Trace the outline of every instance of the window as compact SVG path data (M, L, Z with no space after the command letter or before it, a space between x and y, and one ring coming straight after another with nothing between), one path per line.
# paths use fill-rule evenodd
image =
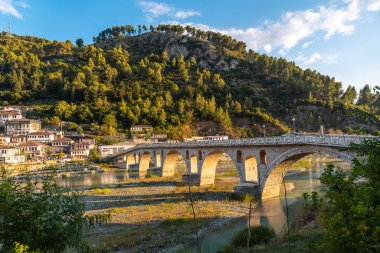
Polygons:
M260 163L262 164L266 164L267 162L267 155L265 151L263 150L261 150L260 153Z
M237 156L236 154L237 158L237 163L241 163L242 161L242 153L239 149L237 152Z

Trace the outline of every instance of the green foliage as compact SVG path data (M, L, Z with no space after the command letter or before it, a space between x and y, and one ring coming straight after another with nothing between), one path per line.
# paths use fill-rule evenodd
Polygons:
M267 244L269 243L271 239L275 237L275 234L273 230L268 228L264 226L259 225L257 226L253 226L249 228L250 230L250 245L252 246L262 244ZM247 244L248 228L245 228L237 233L233 238L230 245L236 248L239 247L246 247ZM227 252L229 251L225 251L223 252Z
M92 220L88 221L84 216L84 203L80 194L75 192L69 192L65 189L59 186L53 181L49 180L45 180L41 182L36 182L29 178L21 182L17 182L10 178L3 177L0 186L0 226L0 240L3 244L3 249L12 249L16 242L18 250L25 251L29 249L32 251L53 252L63 252L67 247L85 251L87 247L83 237L83 233L88 224L92 224ZM28 245L28 248L19 245Z
M101 156L98 151L97 147L94 147L94 148L90 150L90 152L89 157L90 161L95 162L99 162L101 160Z
M298 104L302 103L323 108L321 114L313 116L316 120L322 115L325 122L335 122L327 128L342 128L347 125L339 121L346 118L365 119L365 124L380 126L379 110L380 104L379 95L371 92L368 87L359 92L360 106L352 105L357 94L352 85L343 94L342 85L333 78L308 69L304 70L282 58L275 58L259 54L251 50L246 51L246 45L228 36L209 31L203 31L189 26L167 25L150 26L150 33L145 25L136 26L126 25L106 29L94 38L95 45L83 45L83 40L78 39L75 45L68 41L64 42L50 41L28 36L14 36L11 41L0 41L0 67L2 71L0 78L0 99L3 104L33 104L41 100L54 106L49 110L36 107L35 114L51 119L52 124L58 125L60 121L69 121L78 124L98 124L97 133L104 135L114 135L119 128L126 129L137 123L150 124L157 129L163 129L176 139L183 139L182 133L172 131L186 125L190 125L196 120L212 120L218 122L222 127L220 134L229 134L234 132L234 118L246 117L251 119L250 132L254 135L260 133L255 124L271 123L272 127L268 128L268 134L277 134L289 131L286 125L290 125L289 118L298 112ZM185 47L189 54L185 56L166 49L177 44ZM344 104L339 110L339 114L335 111L340 103ZM362 129L365 132L372 131L374 127ZM187 36L186 44L182 42L183 36ZM319 128L317 120L311 125ZM214 57L205 57L211 53Z
M358 145L353 145L352 148L361 155L368 157L363 161L355 159L352 174L347 176L342 170L331 165L326 168L320 179L325 194L323 203L320 209L319 217L326 231L326 238L329 248L334 249L338 252L376 252L380 250L380 147L380 142L370 140Z
M84 44L84 43L82 38L78 38L76 41L76 45L80 48L82 48Z
M13 244L15 245L14 246L12 250L10 250L10 253L40 253L40 251L38 250L31 251L29 250L29 246L23 245L17 242Z
M231 201L236 201L248 203L254 200L253 196L249 194L237 193L230 193L228 196L228 200Z
M109 188L103 187L105 188L98 188L94 189L94 193L98 195L107 195L111 193L111 190Z

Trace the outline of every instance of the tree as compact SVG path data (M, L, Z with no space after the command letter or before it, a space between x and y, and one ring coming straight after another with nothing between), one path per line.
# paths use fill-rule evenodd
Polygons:
M72 107L65 101L59 101L55 107L54 110L54 114L60 118L63 119L69 119L71 117L72 113Z
M94 147L94 148L90 150L90 152L89 156L90 160L94 162L98 162L101 158L100 154L99 153L97 147Z
M343 102L349 104L353 104L357 96L357 94L356 90L354 86L349 85L346 90L342 97Z
M84 44L84 42L82 38L78 38L76 41L76 45L80 48L82 48Z
M326 231L326 239L329 244L328 247L338 252L379 252L380 248L380 147L380 140L366 140L362 144L352 145L352 147L360 156L367 156L363 162L355 158L352 173L348 176L340 169L331 165L326 168L320 179L322 186L322 190L325 194L320 211L319 217Z
M367 84L359 91L358 105L366 105L370 106L373 101L374 96L371 92L371 89L369 85Z
M26 245L30 251L53 252L63 252L68 248L74 248L78 250L83 250L89 247L84 240L84 228L93 226L95 219L101 223L109 220L110 215L103 215L91 217L84 216L85 206L81 194L76 192L70 191L60 186L50 179L45 179L40 182L36 182L29 177L20 182L8 177L3 173L1 177L0 190L0 240L3 244L3 251L8 252L14 247L15 243Z

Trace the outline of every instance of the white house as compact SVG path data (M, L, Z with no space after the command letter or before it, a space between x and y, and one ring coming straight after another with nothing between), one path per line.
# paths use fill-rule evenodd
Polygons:
M4 110L0 110L0 122L4 123L6 121L20 119L22 118L22 115L20 111L16 109L2 109Z
M14 147L6 145L0 145L0 162L8 164L19 163L25 162L25 156L23 155L21 155L20 148L18 147Z
M21 153L27 155L28 158L31 159L39 159L44 158L46 151L48 146L42 143L29 141L20 144L21 152Z
M64 137L56 139L51 142L52 146L52 151L57 153L63 151L65 149L69 148L74 142L75 141L71 139L66 137Z
M94 148L95 145L93 143L87 142L81 142L79 143L73 143L71 146L70 154L72 158L85 158L89 156L90 152L90 150Z
M44 131L37 131L39 132L35 132L27 134L27 141L35 141L43 143L49 143L55 139L55 135L52 133L51 133Z
M98 146L98 150L100 155L103 157L105 157L117 154L118 153L122 152L135 146L135 143L129 142L120 142L112 145L104 145Z
M7 144L11 142L11 136L5 135L0 135L0 144Z
M41 121L37 120L25 119L14 119L16 120L6 121L5 124L5 133L8 135L25 135L30 133L39 131L41 128Z

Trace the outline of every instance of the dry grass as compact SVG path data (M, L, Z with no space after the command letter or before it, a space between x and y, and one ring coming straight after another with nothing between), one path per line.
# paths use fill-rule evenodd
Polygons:
M135 180L128 183L107 188L90 190L86 191L86 201L87 213L100 213L106 211L112 215L112 222L104 227L100 227L88 234L87 238L95 252L154 252L172 245L188 243L194 241L194 226L203 227L213 226L224 219L238 218L247 214L247 207L245 203L228 201L228 196L233 190L234 181L206 187L191 187L195 200L196 223L193 219L188 197L188 187L180 183L178 178L162 182L162 178L147 178L139 180Z

